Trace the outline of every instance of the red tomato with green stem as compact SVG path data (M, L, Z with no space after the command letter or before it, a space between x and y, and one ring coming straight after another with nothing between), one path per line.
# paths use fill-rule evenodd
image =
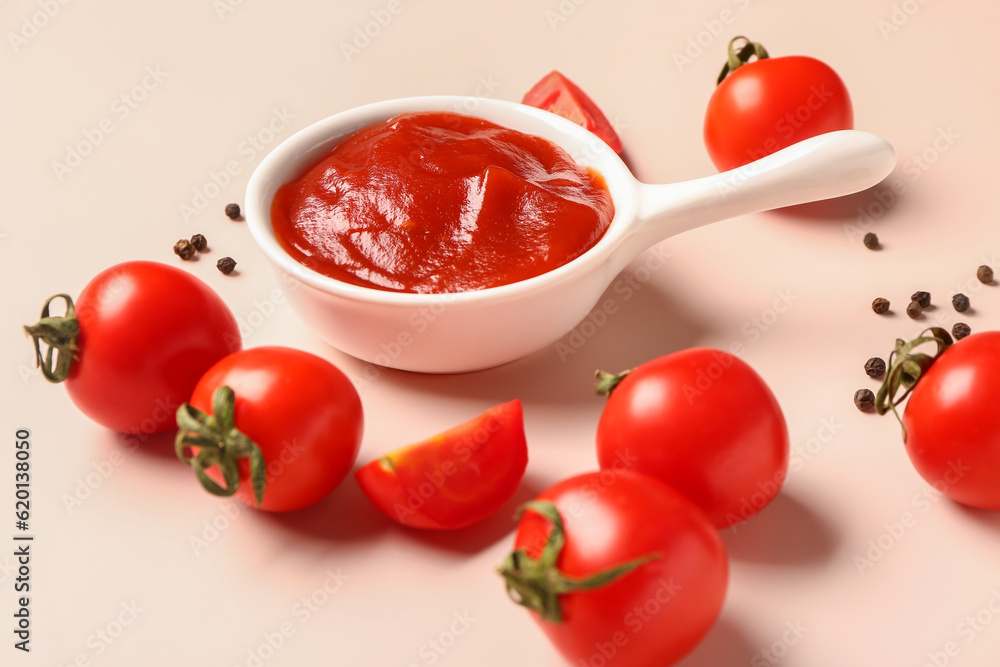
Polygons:
M728 562L723 543L714 527L696 506L662 481L637 473L603 471L576 476L553 485L525 507L515 540L515 549L500 569L511 598L526 607L555 646L573 665L601 665L631 667L665 667L675 663L693 649L713 626L723 606L728 580Z
M891 356L884 383L876 398L877 410L882 414L892 410L908 396L902 420L906 452L920 476L944 495L960 503L989 510L1000 510L1000 412L996 406L996 398L1000 393L1000 331L989 331L973 334L954 343L946 330L934 327L924 331L915 341L905 342L899 339ZM935 344L938 350L932 355L915 351L924 344Z
M129 434L148 434L175 428L175 410L188 399L201 376L217 361L242 347L238 324L228 307L209 286L191 274L170 265L146 261L130 261L102 271L86 285L75 302L63 293L46 301L39 324L24 328L34 340L37 360L47 380L64 383L74 404L92 420L110 429ZM66 313L62 316L50 315L50 303L58 298L66 303ZM40 346L49 346L44 356Z
M552 71L544 77L527 92L522 100L523 104L549 111L582 126L603 140L617 153L622 153L623 149L622 143L611 123L600 109L582 89L558 71Z
M355 476L365 495L388 517L405 526L427 529L457 529L473 524L495 513L513 496L524 474L529 459L523 424L522 405L518 399L492 408L479 416L419 443L400 448L373 461L358 470Z
M715 166L722 171L736 168L808 138L821 134L853 128L853 106L845 84L836 72L822 61L806 56L786 56L771 58L763 46L737 36L728 44L729 57L709 102L704 123L704 138L707 150ZM738 51L734 46L740 41L746 42Z
M655 359L617 376L599 372L598 393L610 394L597 426L597 452L602 470L629 469L656 477L677 489L700 507L717 528L740 524L764 508L779 493L788 471L789 445L786 423L778 402L764 381L746 362L726 352L707 348L691 348Z
M177 456L194 469L202 485L214 495L233 496L246 504L267 511L291 511L311 506L329 495L349 473L359 451L363 428L363 413L360 399L350 380L330 362L309 352L283 347L258 347L229 355L207 371L194 389L190 401L177 411Z

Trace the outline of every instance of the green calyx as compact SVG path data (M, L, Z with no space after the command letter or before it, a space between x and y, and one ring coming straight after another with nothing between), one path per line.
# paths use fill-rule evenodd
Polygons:
M901 339L896 340L894 351L889 355L888 368L883 383L876 395L875 407L878 414L882 415L891 410L902 426L904 443L907 436L906 429L896 408L912 391L919 380L940 356L953 342L951 335L944 328L932 327L925 330L914 340L906 342ZM935 343L937 349L933 355L917 352L913 349L928 343Z
M36 357L36 366L40 368L45 378L50 382L57 383L65 381L69 375L78 350L77 341L80 330L72 298L65 294L57 294L44 302L40 320L35 325L22 327L33 340ZM63 299L66 305L65 316L51 316L50 305L55 299ZM48 346L43 357L41 344Z
M566 593L598 589L618 579L643 564L660 557L660 553L652 553L582 579L566 577L557 569L557 562L565 543L564 525L557 509L550 501L536 501L527 502L519 508L518 515L527 510L534 511L550 521L552 525L546 545L537 559L530 558L523 548L513 551L498 569L505 582L508 595L515 603L538 612L543 620L560 624L563 618L558 596Z
M213 414L209 415L185 402L177 409L176 418L179 431L175 439L175 453L180 460L193 468L202 486L209 492L218 496L230 496L236 493L240 482L239 461L245 458L249 459L251 481L257 506L262 502L266 481L266 464L259 446L234 426L234 410L235 394L229 386L221 386L213 392L212 405ZM221 486L207 475L206 470L214 466L218 467L223 476L225 486ZM190 448L197 448L197 453L191 453Z
M596 381L595 390L595 394L603 396L609 396L616 387L631 373L635 370L634 368L622 372L618 374L614 374L601 370L597 370L595 374Z
M741 36L736 36L728 43L728 58L717 79L717 85L721 84L725 77L740 67L749 63L751 57L756 57L757 61L767 59L769 55L763 45L759 43L750 41L747 37ZM736 44L742 41L743 44L737 51Z

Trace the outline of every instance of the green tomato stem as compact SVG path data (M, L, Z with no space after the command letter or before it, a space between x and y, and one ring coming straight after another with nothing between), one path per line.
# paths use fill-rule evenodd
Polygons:
M878 414L882 415L891 410L901 425L904 444L907 437L906 429L896 408L913 390L919 380L940 356L954 342L951 336L944 328L932 327L925 330L914 340L906 342L901 339L896 339L894 351L890 354L885 378L877 393L875 406ZM936 343L936 352L932 355L912 351L916 348L930 342Z
M565 543L565 530L560 514L554 504L548 501L535 500L524 504L518 509L518 515L524 511L534 511L550 521L552 526L545 546L537 559L530 558L524 548L513 551L498 569L505 582L508 595L515 603L538 612L543 620L556 623L562 622L563 617L559 599L562 594L597 589L613 582L645 563L661 557L661 553L652 553L581 579L567 577L559 571L557 563Z
M603 396L609 396L616 387L631 373L636 369L632 368L624 371L618 374L615 374L601 370L597 370L594 377L597 381L595 385L595 394Z
M45 301L39 322L34 325L23 327L28 336L32 338L35 350L36 364L48 381L55 383L61 383L67 379L71 371L73 362L79 349L77 345L80 329L72 298L65 294L58 294ZM66 311L64 316L50 316L50 304L57 299L62 299L66 304ZM48 347L43 357L41 348L42 344Z
M753 42L744 36L736 36L728 43L727 54L728 58L717 79L717 85L721 84L725 77L740 67L749 63L751 57L756 57L757 60L763 60L770 57L763 45L757 42ZM735 47L736 43L742 40L746 43L738 50Z
M239 459L248 458L250 463L250 477L257 506L261 505L266 485L266 463L258 445L236 428L234 421L235 403L235 394L229 386L219 386L213 394L212 403L213 414L209 415L185 402L179 407L176 414L178 430L175 440L175 452L179 460L193 468L204 489L216 496L230 496L236 493L240 482ZM214 465L222 473L225 485L220 485L208 476L206 471ZM190 448L197 448L197 453L191 454Z

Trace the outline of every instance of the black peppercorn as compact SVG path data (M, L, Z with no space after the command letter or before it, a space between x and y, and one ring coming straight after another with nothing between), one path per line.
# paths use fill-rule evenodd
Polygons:
M879 240L876 234L872 232L869 232L864 235L863 242L866 248L871 249L877 249L879 246Z
M867 375L874 378L883 376L886 370L886 364L884 360L878 357L872 357L866 362L864 367Z
M236 266L236 262L232 258L227 256L222 258L217 262L216 266L223 274L228 275L232 273Z
M869 389L865 388L866 389L859 389L854 395L854 401L857 408L863 411L870 411L874 408L875 402L875 397L873 392Z
M883 314L888 312L890 304L889 300L881 297L880 297L873 300L872 304L872 308L875 313L879 314Z
M191 237L190 242L198 252L204 252L208 247L207 240L205 236L201 234L195 234Z
M911 300L918 303L922 309L926 308L930 306L931 300L931 296L929 292L923 291L917 291L911 296Z
M187 260L194 256L196 252L196 248L191 242L186 239L180 239L173 247L173 251L183 260Z
M993 281L994 277L993 269L989 266L985 265L981 265L977 271L977 277L981 283L985 284L989 284Z
M956 311L961 312L967 311L970 305L968 296L962 293L957 293L952 298L952 304Z
M923 309L921 305L918 301L914 300L909 303L906 308L906 313L910 318L915 319L921 316Z
M235 203L229 203L225 208L225 212L226 216L233 220L238 220L241 215L241 210L239 205Z
M952 334L955 340L959 340L971 334L971 329L969 325L962 322L958 322L953 326L952 330Z

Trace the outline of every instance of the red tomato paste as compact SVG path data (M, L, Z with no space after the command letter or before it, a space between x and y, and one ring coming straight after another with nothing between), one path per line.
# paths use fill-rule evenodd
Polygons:
M613 217L612 199L600 175L576 164L567 153L552 142L471 117L442 112L404 114L351 134L316 165L279 189L272 204L272 221L277 236L289 254L308 267L344 282L391 291L433 293L469 291L507 284L543 274L581 255L601 238Z

